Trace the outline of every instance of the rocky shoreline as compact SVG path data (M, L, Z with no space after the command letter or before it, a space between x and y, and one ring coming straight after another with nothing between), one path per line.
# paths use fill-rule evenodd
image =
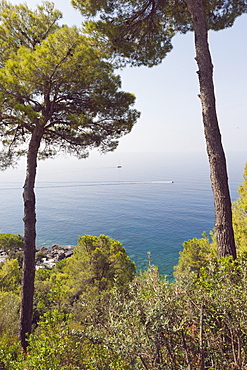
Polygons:
M36 268L52 268L59 261L69 257L72 256L75 246L70 245L66 246L62 246L54 244L50 248L48 247L42 247L36 250Z
M72 256L75 246L71 245L66 246L62 246L54 244L50 247L43 247L36 249L36 269L43 268L51 269L57 262L61 260L69 257ZM17 249L9 251L6 251L2 249L0 249L0 262L4 262L9 256L13 256L13 258L15 258L22 253L22 249Z

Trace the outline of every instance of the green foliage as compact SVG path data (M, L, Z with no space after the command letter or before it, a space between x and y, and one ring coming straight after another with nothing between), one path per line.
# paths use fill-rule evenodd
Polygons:
M211 243L209 239L204 232L203 238L199 239L198 238L194 238L183 243L183 251L179 252L179 256L178 265L174 267L176 279L181 275L185 276L187 274L191 272L198 274L201 268L207 266L209 262L217 258L217 251L216 244L213 237Z
M44 314L30 338L28 352L25 357L20 350L17 340L9 335L2 335L0 343L0 360L6 367L14 370L87 369L152 370L166 368L173 370L182 369L197 369L202 368L216 370L244 369L247 359L247 342L246 338L247 324L247 262L245 257L233 262L229 257L218 261L214 260L200 270L199 275L188 271L187 276L171 284L158 274L157 268L150 265L147 271L136 277L130 282L127 289L120 289L116 286L112 288L107 298L107 303L100 307L100 300L96 299L95 303L103 314L98 316L96 321L83 324L79 322L71 315L65 314L56 309ZM46 280L54 271L40 273L40 279Z
M240 253L246 253L247 251L247 165L246 163L244 170L243 178L244 178L243 184L239 186L239 197L233 204L233 222L235 237L237 248Z
M180 253L178 265L174 267L175 271L175 275L177 279L181 276L185 277L187 273L193 271L197 274L199 273L201 268L206 266L217 258L217 253L214 233L211 234L212 242L204 233L201 239L194 238L183 243L183 249ZM247 251L247 163L244 169L243 179L244 178L243 184L239 186L239 197L233 204L232 208L234 232L237 249L239 257L242 255L246 255Z
M122 290L126 289L129 282L135 277L135 265L131 261L121 243L101 234L99 237L86 235L78 239L78 244L72 256L57 263L57 266L51 271L41 269L37 271L35 283L35 321L38 321L40 315L44 314L48 310L56 308L61 311L73 313L77 321L83 323L91 323L97 320L97 316L104 316L105 305L107 304L112 288L117 287Z
M132 94L120 91L121 84L119 76L115 75L111 64L106 61L107 55L93 44L80 30L75 27L70 28L66 26L58 27L56 20L59 16L50 3L46 3L46 7L41 7L35 14L25 6L20 9L9 5L7 12L4 5L0 10L0 26L3 32L20 35L27 34L23 18L28 19L27 25L34 22L37 17L41 25L39 28L42 35L34 47L26 42L22 42L21 35L18 41L18 47L7 48L6 57L0 71L0 100L1 104L0 115L1 119L0 132L1 141L5 149L0 156L3 169L14 163L18 158L27 153L29 140L33 132L34 127L39 127L39 138L42 142L39 148L39 157L44 158L55 155L59 152L64 151L82 158L88 155L88 150L97 146L103 152L115 149L121 136L129 132L139 116L139 112L129 108L134 104L135 98ZM27 39L33 44L36 35L26 35ZM26 15L22 17L22 10ZM34 27L31 32L36 32Z
M40 322L35 334L31 335L30 338L28 352L25 362L25 367L29 369L45 370L47 369L60 370L79 369L78 364L80 359L83 364L83 353L80 353L80 346L69 335L68 326L68 319L70 319L56 310L52 313L46 313Z
M54 5L47 2L35 12L29 10L26 5L14 7L4 0L0 4L0 37L3 41L0 69L0 137L1 143L0 168L5 169L9 166L13 166L21 156L27 156L27 168L23 194L24 204L24 236L23 283L20 322L20 335L23 347L27 346L25 334L31 332L32 321L35 259L34 261L36 226L35 201L34 189L36 176L37 159L54 156L63 151L84 159L92 148L99 148L101 152L112 151L117 147L119 138L123 135L129 133L140 114L130 107L134 104L135 98L132 94L120 91L121 84L120 77L115 75L113 65L106 61L108 55L101 50L76 27L58 26L57 21L62 14L54 10Z
M171 40L178 32L185 33L193 29L191 18L185 1L180 0L170 1L118 0L113 2L109 0L100 1L96 0L72 0L72 5L80 10L82 14L91 17L96 17L97 21L89 23L89 29L92 34L105 34L110 42L106 44L114 55L134 65L143 65L151 66L160 63L167 54L172 49ZM203 1L205 15L208 29L217 30L232 26L236 17L247 11L247 4L246 0L232 0L228 1Z
M46 1L44 1L42 5L38 6L36 10L32 10L28 8L27 4L12 5L9 1L2 0L0 6L0 33L1 55L0 59L2 64L10 57L12 52L16 52L20 46L24 46L28 48L33 49L45 39L51 33L55 32L58 28L57 22L62 16L61 12L55 9L53 3Z
M97 368L108 369L131 369L127 361L101 343L106 334L104 330L99 336L94 329L94 324L104 323L106 319L106 311L111 293L115 288L124 292L135 275L135 266L130 260L121 244L106 236L102 235L98 237L86 236L79 238L78 244L72 257L59 262L57 266L51 270L40 269L36 272L35 285L35 307L34 322L37 326L29 341L28 354L24 357L16 341L12 349L5 348L5 355L1 360L12 369L39 369L43 370L54 369L93 369ZM4 319L0 323L0 328L4 334L9 330L15 334L17 327L17 318L19 311L19 298L9 291L3 293L0 299L0 313ZM5 269L15 262L18 266L17 261L9 260L6 264ZM4 313L6 306L10 309ZM9 284L13 280L7 279Z
M24 355L21 349L20 348L19 343L17 337L10 334L11 333L6 333L1 335L0 336L0 369L7 369L16 370L20 369L19 365L24 359Z
M6 260L6 261L0 265L0 291L19 291L20 284L21 280L21 270L18 261L15 259Z
M20 302L20 295L11 291L5 292L7 291L0 291L0 335L7 332L11 334L17 335L18 329L19 308Z
M148 270L142 275L134 279L130 286L127 294L123 294L116 289L112 295L109 304L109 319L107 323L107 331L108 335L105 341L105 345L109 348L113 348L118 355L127 360L133 369L157 369L169 365L162 347L166 340L166 337L169 332L168 346L168 350L172 349L175 357L175 348L178 347L178 341L172 337L171 327L176 325L176 317L180 315L177 309L176 298L172 292L172 286L164 279L160 279L156 267L150 266Z
M0 366L13 370L78 370L82 369L93 370L97 369L108 370L131 370L132 368L128 363L115 355L114 352L110 351L101 344L95 342L78 332L70 328L71 322L71 318L67 315L61 314L56 310L52 312L47 312L41 320L37 329L30 337L28 351L26 355L21 351L17 340L9 335L6 335L0 338Z
M208 363L214 364L215 369L222 368L225 362L226 369L237 368L242 368L246 361L246 326L247 322L246 311L246 267L247 267L245 258L236 262L229 258L224 258L213 264L211 264L201 272L200 276L189 289L189 294L192 301L196 299L201 301L204 307L203 314L205 357L208 357Z
M99 326L95 326L105 346L129 363L133 369L157 369L166 368L173 369L202 368L202 362L206 368L219 369L243 368L246 361L246 327L247 323L246 310L246 277L247 267L245 259L237 263L228 258L210 264L202 269L198 277L190 273L187 278L176 283L170 284L165 280L159 277L155 268L151 267L141 276L134 279L130 285L127 295L115 290L112 295L107 308L108 312L108 319L104 326L108 335L103 337Z
M16 260L7 260L0 268L1 289L0 298L0 367L16 370L96 369L109 370L152 370L166 368L173 370L182 369L245 369L247 361L247 260L245 250L245 245L239 244L239 252L237 261L228 257L217 260L214 235L211 240L204 233L201 239L194 239L184 242L184 249L180 254L179 262L175 269L175 280L172 284L158 274L158 269L150 263L148 270L136 276L134 266L120 243L103 235L98 237L86 235L80 238L72 257L62 260L51 270L39 269L36 274L36 314L35 319L37 326L30 337L28 354L24 355L16 337L19 308L19 288L20 269ZM246 212L246 200L247 166L245 166L244 183L239 189L240 196L232 208ZM240 236L242 230L237 229Z
M0 248L4 250L6 252L10 251L14 249L23 249L24 241L23 243L23 238L21 235L17 235L8 233L3 233L5 234L0 234Z
M22 266L23 258L23 253L24 241L22 236L8 233L3 233L5 234L0 234L0 249L1 249L6 252L8 260L9 259L17 259L20 267Z
M0 334L8 331L13 334L17 334L19 313L20 297L21 270L18 261L15 259L7 259L4 263L0 264Z
M94 286L100 291L109 289L116 285L120 287L132 280L135 274L135 266L134 264L127 255L125 250L120 242L109 238L109 237L101 234L99 237L86 235L79 238L77 247L75 249L72 257L68 261L65 271L74 277L79 285L87 287Z
M243 177L244 181L242 185L239 186L239 191L238 189L239 194L239 198L237 202L237 204L241 204L241 208L246 212L247 212L247 162L244 168L244 172Z

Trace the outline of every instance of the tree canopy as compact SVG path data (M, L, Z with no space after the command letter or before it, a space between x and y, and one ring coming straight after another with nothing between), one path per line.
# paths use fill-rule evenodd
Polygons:
M117 63L152 66L160 63L172 48L171 39L179 32L184 33L194 30L196 55L195 59L197 63L200 92L198 96L201 101L204 132L210 168L210 176L214 198L215 220L216 237L219 257L230 255L236 258L236 249L232 221L232 213L225 154L223 148L216 109L213 75L213 65L208 40L208 30L219 30L233 25L235 19L243 13L247 12L247 0L174 0L163 1L159 0L120 0L116 1L106 0L72 0L72 4L81 11L82 15L93 18L87 24L88 30L93 36L100 35L105 44L117 59Z
M98 317L101 305L101 316L104 309L104 305L114 289L125 291L130 281L134 280L135 274L135 265L130 259L121 243L104 235L96 236L85 235L80 237L71 257L59 261L52 270L39 269L36 274L35 291L35 321L48 309L52 309L57 307L65 312L72 312L78 321L85 323L93 322ZM98 303L98 310L96 307Z
M42 5L37 6L36 10L30 10L26 4L14 5L5 0L2 0L0 4L1 9L0 14L0 37L1 43L0 47L1 53L0 58L2 66L4 62L9 58L11 53L16 52L20 46L26 46L27 48L34 49L36 45L40 44L48 35L56 31L59 27L57 21L62 17L62 13L58 10L54 8L54 4L48 1L43 1Z
M87 157L91 148L98 148L103 152L114 150L120 137L131 131L140 113L131 108L135 100L133 95L120 90L121 85L120 78L114 74L114 66L107 61L108 55L80 30L75 27L59 26L57 22L62 14L54 8L54 3L46 2L34 12L25 5L14 6L4 0L0 4L0 43L2 43L2 55L0 61L0 138L2 145L0 156L0 168L4 169L15 164L22 155L26 156L27 164L23 195L24 205L24 246L22 296L20 319L20 338L24 349L28 346L26 334L31 334L34 287L35 262L36 220L35 196L34 189L36 177L37 159L55 156L63 151L81 158Z
M127 255L125 250L121 243L104 235L100 235L99 237L86 235L79 238L77 247L75 249L72 257L67 260L65 271L69 272L72 277L76 280L73 285L85 286L85 290L94 285L100 291L112 288L114 286L122 287L128 282L132 280L135 274L135 266L134 264Z
M21 235L17 235L9 233L2 233L4 234L0 234L0 248L1 248L5 251L9 251L13 249L22 249L23 247L24 241L23 243L23 238Z
M50 35L33 49L22 46L8 59L0 70L0 99L1 103L0 114L1 119L0 130L1 139L6 151L1 152L1 166L5 167L13 163L22 155L26 155L28 148L28 139L37 125L42 129L42 143L39 152L40 157L54 156L62 151L66 151L81 158L87 156L89 148L98 147L103 151L112 150L116 148L119 138L130 131L139 114L136 110L128 108L133 104L135 99L133 95L118 90L121 85L120 78L114 74L112 65L104 60L104 54L90 45L90 41L75 28L63 27Z
M89 29L99 31L109 38L112 52L126 62L135 65L146 65L150 67L162 62L163 58L172 50L172 38L178 33L185 33L194 29L192 18L188 8L187 1L181 0L170 0L166 1L156 0L119 0L115 1L107 0L72 0L72 5L80 10L83 16L90 17L94 17L95 23L90 22ZM207 28L209 30L219 30L232 26L236 18L247 11L247 0L229 0L225 1L211 0L202 0Z

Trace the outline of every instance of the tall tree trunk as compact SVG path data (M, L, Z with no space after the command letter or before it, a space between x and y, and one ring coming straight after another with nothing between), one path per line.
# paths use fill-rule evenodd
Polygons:
M199 68L198 72L200 89L200 96L202 107L204 130L210 167L210 174L211 182L214 198L215 220L215 230L218 252L218 257L227 256L231 256L236 259L236 251L232 221L232 215L231 202L228 181L226 162L225 156L221 140L221 136L217 118L213 78L213 67L208 42L208 34L205 15L203 7L203 0L184 0L191 15L194 30L196 54L196 60Z
M35 268L35 257L36 223L35 198L34 190L36 174L37 160L37 156L42 136L42 126L38 125L34 128L30 141L27 157L26 179L25 180L23 193L24 207L24 254L22 280L22 296L19 327L19 335L23 349L26 349L28 344L27 337L31 332L33 307L34 284Z

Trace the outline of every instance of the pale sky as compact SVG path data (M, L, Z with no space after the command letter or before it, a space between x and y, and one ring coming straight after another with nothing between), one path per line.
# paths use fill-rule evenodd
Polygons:
M189 33L185 35L177 35L173 41L174 48L163 61L161 65L151 68L142 67L128 68L116 72L121 74L123 90L136 94L136 108L141 111L141 117L131 133L121 139L117 152L150 152L183 151L205 151L205 144L201 114L200 100L197 96L199 92L198 81L196 72L197 68L195 60L193 33ZM237 19L233 27L223 31L215 32L210 32L209 39L214 67L214 75L218 116L225 151L246 151L247 127L247 49L247 15L243 15ZM62 22L69 25L80 25L82 18L79 12L73 9L69 0L53 0L57 8L63 12L64 16ZM35 0L24 1L32 8L41 3ZM21 1L13 0L13 4L21 3Z

